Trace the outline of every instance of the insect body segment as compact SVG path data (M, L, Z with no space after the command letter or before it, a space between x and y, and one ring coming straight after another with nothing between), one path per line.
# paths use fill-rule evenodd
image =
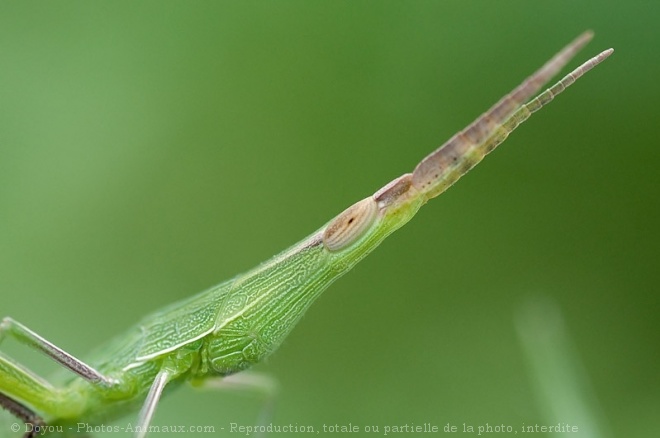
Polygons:
M440 194L478 163L524 121L591 69L611 55L612 49L607 50L583 64L550 88L525 104L553 76L592 38L592 32L586 32L561 51L541 68L471 124L421 161L414 170L390 182L371 196L351 206L298 244L251 270L204 292L169 306L147 317L123 335L106 345L84 362L64 351L12 319L6 317L0 325L0 342L8 336L47 355L72 373L61 385L54 385L37 376L27 368L0 353L0 405L22 420L38 424L63 425L106 422L139 409L137 438L145 435L163 391L185 381L211 381L239 372L264 359L278 347L309 307L327 287L375 249L386 237L409 221L428 200Z

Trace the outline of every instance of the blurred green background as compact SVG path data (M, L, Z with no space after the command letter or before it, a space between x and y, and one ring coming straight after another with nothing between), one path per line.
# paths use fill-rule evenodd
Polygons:
M144 314L244 271L306 236L345 207L413 168L417 161L472 120L586 28L597 34L571 67L611 46L614 56L527 123L470 175L428 207L318 300L278 352L259 367L282 385L272 419L273 424L381 426L410 424L463 425L577 424L581 436L657 436L660 432L659 314L660 240L658 105L660 94L660 3L651 1L363 2L0 2L0 316L9 314L70 352L81 355L131 325ZM255 424L263 403L252 394L199 392L186 388L165 398L157 413L156 424L228 426L230 422ZM58 367L8 341L2 349L45 375ZM3 414L0 424L5 434L12 419Z

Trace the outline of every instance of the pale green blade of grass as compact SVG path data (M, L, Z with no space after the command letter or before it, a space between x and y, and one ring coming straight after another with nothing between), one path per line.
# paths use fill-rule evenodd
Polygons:
M516 330L526 357L530 377L539 408L540 414L546 426L553 426L577 427L577 432L559 433L560 436L577 436L585 438L608 438L612 436L591 385L586 371L574 346L558 305L549 297L534 297L519 308L515 316ZM557 436L554 432L547 436ZM535 426L530 423L525 426Z

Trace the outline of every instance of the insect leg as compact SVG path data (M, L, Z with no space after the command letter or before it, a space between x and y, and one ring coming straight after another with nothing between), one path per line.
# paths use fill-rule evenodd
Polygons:
M34 426L43 425L43 423L33 410L48 417L74 416L81 411L83 407L79 398L71 397L67 389L55 387L32 372L28 369L0 353L0 405L21 420ZM33 431L39 428L33 427Z
M58 363L76 374L92 383L98 383L107 386L111 386L117 382L105 376L90 366L45 339L22 324L9 317L5 317L0 324L0 343L6 335L10 335L21 343L42 352Z
M162 394L164 388L172 376L172 372L167 369L163 369L157 375L150 389L144 404L139 414L137 422L138 427L135 436L137 438L142 438L146 436L152 419L159 400Z
M40 427L45 425L44 420L29 408L4 394L0 393L0 406L25 423L33 426L31 431L25 433L24 438L33 438L38 432Z
M265 426L271 421L278 389L278 383L274 378L262 373L251 371L244 371L239 373L221 377L207 378L200 383L199 387L203 389L238 391L248 391L260 395L264 401L258 417L256 424Z
M202 389L225 390L250 391L261 395L267 399L274 398L278 391L278 384L276 380L265 374L253 371L242 371L242 372L226 376L206 378L199 383L194 382L193 385Z

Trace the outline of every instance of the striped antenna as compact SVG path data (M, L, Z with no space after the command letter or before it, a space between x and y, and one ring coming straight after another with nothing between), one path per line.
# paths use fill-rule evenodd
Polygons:
M455 135L419 163L413 172L412 183L415 188L425 194L427 200L439 195L479 162L498 145L503 142L512 131L534 113L548 103L578 79L613 53L613 49L608 49L581 65L551 87L526 104L524 102L536 94L549 79L558 73L594 35L588 30L567 46L536 72L467 127Z

